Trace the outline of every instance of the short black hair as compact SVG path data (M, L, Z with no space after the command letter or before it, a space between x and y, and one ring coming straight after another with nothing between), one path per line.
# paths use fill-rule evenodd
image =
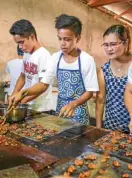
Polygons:
M74 32L76 36L81 35L82 27L82 22L79 20L80 19L74 16L70 16L66 14L63 14L57 17L56 18L55 24L55 28L59 30L60 29L70 29Z
M13 24L10 29L9 31L11 35L19 35L24 37L28 37L32 34L34 34L34 35L37 40L37 36L36 31L34 27L31 22L25 19L20 19L22 20L19 20L14 23Z

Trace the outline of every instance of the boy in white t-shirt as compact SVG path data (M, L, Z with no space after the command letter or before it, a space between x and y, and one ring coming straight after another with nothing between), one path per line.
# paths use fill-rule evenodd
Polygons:
M89 124L89 115L87 105L87 101L92 97L93 91L98 91L98 86L95 63L93 58L87 53L78 49L78 43L80 40L81 36L82 24L80 20L76 17L63 14L56 18L56 22L55 26L57 30L61 51L58 52L52 55L52 62L48 68L44 77L42 78L41 83L37 84L31 88L21 91L10 100L10 105L14 105L19 101L21 96L27 91L27 96L33 95L37 95L47 90L48 86L52 81L53 79L57 77L58 87L58 98L56 112L61 116L70 118L75 121L85 124Z
M8 90L8 95L10 96L12 93L15 87L17 81L21 73L23 62L23 57L24 53L19 47L18 45L17 47L17 53L18 57L15 59L9 61L6 66L6 72L9 74L10 78L10 86ZM18 70L15 70L16 69Z
M45 73L47 66L48 60L50 56L50 54L47 49L41 46L37 39L37 36L36 31L34 27L31 23L30 21L23 19L22 20L16 21L12 26L10 30L10 34L13 35L14 40L24 52L23 63L22 70L20 76L17 81L15 88L12 94L9 99L13 98L15 94L21 90L25 84L25 88L29 88L33 86L34 84L39 83L40 79L45 75ZM36 99L35 100L36 96L28 96L24 98L21 102L22 103L26 103L32 100L34 100L28 104L30 104L30 108L39 111L50 111L52 108L51 84L46 91L41 96ZM16 69L13 70L17 70L17 67Z

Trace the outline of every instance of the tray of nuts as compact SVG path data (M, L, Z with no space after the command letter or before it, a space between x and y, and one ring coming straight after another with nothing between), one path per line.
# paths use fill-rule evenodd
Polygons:
M73 160L70 161L64 164L59 166L59 165L54 169L51 172L50 170L50 175L53 176L57 176L62 175L68 178L68 177L85 178L132 178L132 164L129 164L122 161L117 158L111 157L107 155L101 155L97 153L91 152L86 152L84 153Z
M108 150L109 150L111 156L113 156L117 157L121 159L129 162L132 163L132 136L116 131L112 131L114 132L111 132L105 136L100 139L99 139L90 146L93 148L94 148L98 151L104 152Z

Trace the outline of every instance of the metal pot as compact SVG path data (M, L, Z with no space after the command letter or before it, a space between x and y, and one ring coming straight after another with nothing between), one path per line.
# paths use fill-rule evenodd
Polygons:
M25 120L23 119L27 116L27 112L28 106L27 104L19 104L17 108L13 109L6 118L6 121L9 122L17 122L23 120ZM0 108L0 116L3 116L7 111L8 105L6 104Z

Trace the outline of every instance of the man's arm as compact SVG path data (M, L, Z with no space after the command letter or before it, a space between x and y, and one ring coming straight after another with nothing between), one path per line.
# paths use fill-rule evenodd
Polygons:
M96 103L96 127L101 128L102 126L102 122L104 110L105 96L105 82L103 73L101 67L98 71L98 75L99 91L97 92Z
M132 63L129 67L128 72L128 82L125 89L124 98L125 105L128 110L130 116L130 120L129 127L131 134L132 132Z
M16 85L12 94L13 95L18 92L22 89L25 83L25 74L23 73L21 73L17 81Z
M26 97L27 96L34 96L32 95L38 96L47 90L47 89L49 85L49 84L44 83L40 82L41 83L38 83L31 87L27 89L22 90L22 93L27 93Z
M19 102L23 100L24 103L29 101L27 100L28 98L31 102L31 100L36 98L41 94L46 91L49 85L50 84L45 84L40 82L40 83L37 84L30 88L22 90L13 95L10 99L9 97L9 109L12 105L16 106Z
M129 114L132 115L132 84L128 83L127 83L125 91L124 98L125 105L128 110Z
M128 83L126 86L124 97L124 99L125 105L128 110L130 117L130 121L129 125L130 133L132 133L132 84Z
M39 96L35 95L31 95L33 96L28 96L24 97L21 101L21 104L24 104L33 100L37 98Z
M28 96L24 97L21 101L22 104L29 102L35 99L44 92L40 93L42 92L39 92L40 94ZM39 82L40 82L42 78L39 78Z
M128 110L129 114L132 114L132 63L129 67L128 72L128 82L126 86L124 96L124 100L126 107Z

